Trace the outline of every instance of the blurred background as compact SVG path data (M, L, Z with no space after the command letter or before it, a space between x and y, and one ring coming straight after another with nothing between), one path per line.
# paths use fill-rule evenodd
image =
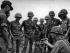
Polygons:
M70 5L70 0L9 0L11 1L13 5L12 5L14 9L15 10L11 11L11 14L8 20L10 21L15 20L14 16L16 12L17 13L18 12L22 14L23 17L20 21L21 24L22 22L22 21L27 19L27 15L28 11L33 11L35 16L33 17L38 17L38 19L43 18L47 15L48 15L49 11L53 10L54 11L56 15L55 18L58 18L58 12L62 9L67 9L68 13L69 11L68 17L70 17L70 7L69 9ZM0 0L0 5L1 3L1 2L4 0Z

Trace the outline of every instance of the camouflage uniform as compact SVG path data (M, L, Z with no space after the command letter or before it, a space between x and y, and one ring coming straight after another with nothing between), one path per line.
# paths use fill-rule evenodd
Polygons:
M56 26L51 29L51 33L49 34L56 35L53 37L57 37L54 39L56 39L54 43L54 47L52 49L51 53L70 53L70 48L68 40L66 37L63 33L63 28L62 30L61 26Z
M54 11L50 11L49 13L50 19L51 17L52 26L57 26L61 24L60 20L56 18L54 18L55 14Z
M34 49L34 53L40 53L41 49L39 45L40 39L40 28L38 24L37 25L38 19L36 16L33 20L33 27L34 35L34 39L35 45L34 43L35 48Z
M16 13L15 17L16 19L17 20L11 22L11 24L10 29L11 27L12 38L13 44L12 42L13 46L13 49L17 51L14 52L19 53L20 40L22 35L22 31L21 26L19 22L20 19L21 19L22 15L20 13ZM19 20L17 21L18 18ZM16 44L16 48L15 46Z
M33 12L29 11L31 12L28 12L28 15L29 19L24 21L23 20L22 27L24 27L24 32L25 36L24 47L22 53L26 53L26 51L28 43L29 41L29 53L32 53L32 48L33 42L32 38L33 32L33 26L32 17L34 16Z
M39 26L40 28L40 35L41 33L40 38L41 39L45 37L44 34L44 18L43 20L41 17Z
M59 13L58 15L59 17L62 21L61 22L61 27L63 28L63 32L65 35L70 27L70 20L67 16L68 13L66 9L62 9ZM70 31L68 35L69 39L69 43L70 41L70 35L69 37Z
M6 16L5 13L1 12L0 13L0 47L2 50L2 52L6 53L7 51L7 46L6 48L8 41L8 36L7 38L8 35L7 31L8 33L7 28L7 23L6 25L5 20Z

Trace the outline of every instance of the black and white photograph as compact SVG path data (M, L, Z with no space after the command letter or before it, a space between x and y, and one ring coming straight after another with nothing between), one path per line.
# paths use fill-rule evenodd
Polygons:
M0 0L0 53L70 53L70 0Z

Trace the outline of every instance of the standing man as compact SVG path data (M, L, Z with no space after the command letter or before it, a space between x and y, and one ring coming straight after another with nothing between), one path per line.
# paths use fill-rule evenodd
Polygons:
M45 37L44 34L44 19L42 18L41 17L39 27L40 27L40 31L41 35L40 33L40 39L44 38Z
M3 1L1 5L1 8L0 13L3 13L7 16L3 19L6 20L2 23L6 24L5 30L3 31L3 35L6 35L4 37L7 41L7 48L9 48L9 34L10 36L9 32L10 28L9 25L10 27L9 22L7 19L10 15L10 11L14 10L13 9L12 4L10 1ZM6 31L6 32L5 33L5 31Z
M67 16L68 13L66 9L62 9L59 13L58 15L61 20L62 20L61 23L61 27L62 27L64 32L62 33L66 34L68 31L68 35L67 35L69 38L69 43L70 41L70 34L69 36L70 32L70 20Z
M32 48L33 42L32 38L33 32L33 23L32 19L34 15L32 11L29 11L27 17L28 15L28 19L24 21L23 22L21 27L24 27L24 32L25 36L24 47L22 53L26 53L26 51L28 43L29 41L29 53L32 53Z
M50 11L49 14L50 17L52 22L52 26L57 26L61 24L60 20L56 18L54 18L55 16L55 12L54 11Z
M13 49L16 50L16 51L14 52L19 53L20 40L22 35L23 35L22 32L21 26L19 22L22 17L21 13L16 13L15 16L16 20L11 22L11 28L10 26L12 35L13 46ZM15 46L16 44L16 48ZM14 49L14 48L15 48L16 49Z

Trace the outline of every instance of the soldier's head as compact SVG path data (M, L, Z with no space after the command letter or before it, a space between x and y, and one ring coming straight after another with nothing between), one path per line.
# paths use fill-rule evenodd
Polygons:
M33 18L33 23L36 24L37 24L38 20L38 18L36 17Z
M60 10L60 12L58 13L58 17L63 20L64 19L68 18L67 17L68 12L67 11L66 9L64 9Z
M10 15L10 11L14 10L13 9L12 4L10 1L6 0L7 1L3 1L1 5L1 9L4 10L7 17L7 19Z
M9 11L13 10L12 3L10 1L6 0L7 1L3 1L1 5L1 9L4 9L5 11Z
M50 11L49 14L49 15L51 18L52 20L54 18L55 14L55 12L54 11Z
M50 35L54 37L55 37L56 40L59 40L64 38L65 36L63 33L63 29L59 26L56 26L52 27Z
M40 24L43 24L44 23L44 19L42 17L40 20Z
M22 18L22 14L20 13L16 13L15 16L16 20L18 21Z
M29 19L32 19L34 15L35 14L31 11L29 11L28 14Z
M46 23L50 22L51 20L52 19L48 16L45 16Z

